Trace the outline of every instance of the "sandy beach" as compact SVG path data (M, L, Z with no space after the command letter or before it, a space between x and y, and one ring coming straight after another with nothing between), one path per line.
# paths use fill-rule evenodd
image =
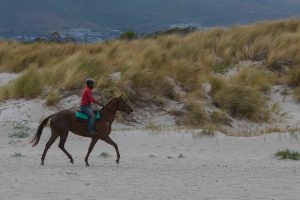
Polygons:
M99 142L96 146L90 158L91 167L85 167L83 159L89 144L89 140L72 135L69 138L66 147L75 159L75 165L70 164L67 158L55 144L49 152L46 159L45 166L40 166L40 156L50 133L46 130L39 145L33 149L28 143L28 139L13 140L2 133L0 143L0 157L1 163L0 168L0 200L13 199L19 200L45 199L73 199L129 199L208 199L299 199L300 195L300 163L295 161L284 161L273 159L273 155L278 149L291 148L299 151L300 147L298 138L289 134L274 134L250 138L238 138L217 134L213 137L201 136L195 133L185 132L178 133L170 132L164 132L157 134L144 131L115 131L111 136L118 143L121 154L121 162L117 166L115 162L115 153L113 148L105 143Z

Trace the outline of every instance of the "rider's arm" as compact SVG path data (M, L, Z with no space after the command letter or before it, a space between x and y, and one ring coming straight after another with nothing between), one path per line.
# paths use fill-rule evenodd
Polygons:
M99 102L100 101L94 100L94 104L95 103L103 107L105 106Z
M102 104L94 98L91 91L88 92L88 97L90 100L92 102L104 107L104 105Z

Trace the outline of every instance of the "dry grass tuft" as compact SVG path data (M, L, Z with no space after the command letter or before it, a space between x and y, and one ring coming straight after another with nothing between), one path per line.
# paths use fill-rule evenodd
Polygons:
M228 112L232 117L245 118L256 121L263 120L267 120L266 116L267 112L266 106L265 99L262 92L265 92L269 90L272 79L266 74L257 70L251 69L244 69L234 76L226 79L219 77L215 77L211 78L210 82L212 86L212 90L211 92L212 98L216 106Z
M2 86L0 89L0 97L1 99L16 98L28 98L26 99L34 98L40 95L42 91L42 85L43 87L42 80L40 75L40 71L35 67L37 66L31 66L18 78L15 80L9 83L9 85Z
M234 117L238 117L242 118L244 117L248 119L255 120L257 121L263 119L263 115L262 117L261 115L265 106L265 105L264 101L260 93L253 89L237 85L231 85L233 86L228 86L224 89L218 92L215 96L214 100L219 107L226 110Z
M298 102L300 102L300 87L297 87L294 91L293 93L294 95L295 100Z
M287 79L288 83L290 86L294 86L295 87L300 86L300 70L299 68L295 68L290 70L289 71Z
M187 102L185 108L186 111L184 115L178 122L179 125L191 126L195 127L199 127L204 124L204 123L207 119L207 114L204 110L203 107L204 107L202 102L191 100Z
M61 98L60 95L58 91L52 91L47 95L46 100L46 105L49 106L53 106L57 104L57 102L58 104Z

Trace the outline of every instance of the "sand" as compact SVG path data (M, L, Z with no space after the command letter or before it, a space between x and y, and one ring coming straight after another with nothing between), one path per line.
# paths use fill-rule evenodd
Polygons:
M296 200L300 199L300 162L277 160L273 156L276 151L286 149L300 150L299 134L290 134L286 133L266 135L248 138L244 137L232 137L219 133L212 137L203 136L196 130L192 131L180 131L175 129L167 131L152 132L140 126L130 126L114 124L112 136L119 146L121 157L119 166L115 162L116 156L113 148L102 141L98 143L90 157L90 167L85 167L84 160L90 140L71 134L66 144L66 148L73 156L75 164L71 164L61 150L57 147L58 140L48 152L45 162L45 166L40 166L40 158L44 147L50 135L49 127L44 130L40 144L34 149L27 143L35 132L40 120L58 109L77 106L78 96L74 95L63 100L58 107L46 107L43 100L11 100L0 103L0 200L68 200L91 200L95 199L116 200L167 199L165 200L184 199L223 199L280 199ZM300 110L289 96L282 107L291 117L281 123L296 127L300 120ZM23 138L12 137L12 134L23 136L24 133L30 135ZM277 91L273 99L281 99ZM169 118L164 117L165 121L172 123ZM100 156L104 152L107 158Z
M44 166L40 166L40 157L46 141L49 137L49 130L46 130L39 145L35 149L27 144L28 139L21 139L15 143L5 135L1 134L0 151L0 200L15 199L29 200L38 199L90 199L126 199L130 200L153 199L300 199L300 162L276 160L272 155L278 150L288 148L300 151L300 147L298 138L289 134L274 134L250 138L237 138L218 134L213 137L203 137L187 132L183 133L165 132L155 134L144 131L118 131L113 133L112 137L119 145L122 160L118 166L115 162L115 153L113 148L102 141L97 144L90 158L91 167L85 167L83 159L89 144L89 140L71 134L66 147L75 159L75 165L70 164L67 158L55 144L48 153ZM111 156L105 159L99 155L104 152ZM21 156L14 154L19 152Z
M3 85L7 83L12 80L16 79L19 75L20 74L12 73L0 73L0 85Z

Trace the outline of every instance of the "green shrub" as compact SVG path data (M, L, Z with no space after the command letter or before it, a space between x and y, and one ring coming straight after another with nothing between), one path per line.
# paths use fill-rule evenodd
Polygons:
M136 34L132 31L130 31L132 30L121 33L120 38L120 39L124 39L131 40L137 38Z
M300 153L296 151L294 151L287 149L288 150L279 151L275 153L275 158L282 160L288 160L286 159L293 160L300 160Z

